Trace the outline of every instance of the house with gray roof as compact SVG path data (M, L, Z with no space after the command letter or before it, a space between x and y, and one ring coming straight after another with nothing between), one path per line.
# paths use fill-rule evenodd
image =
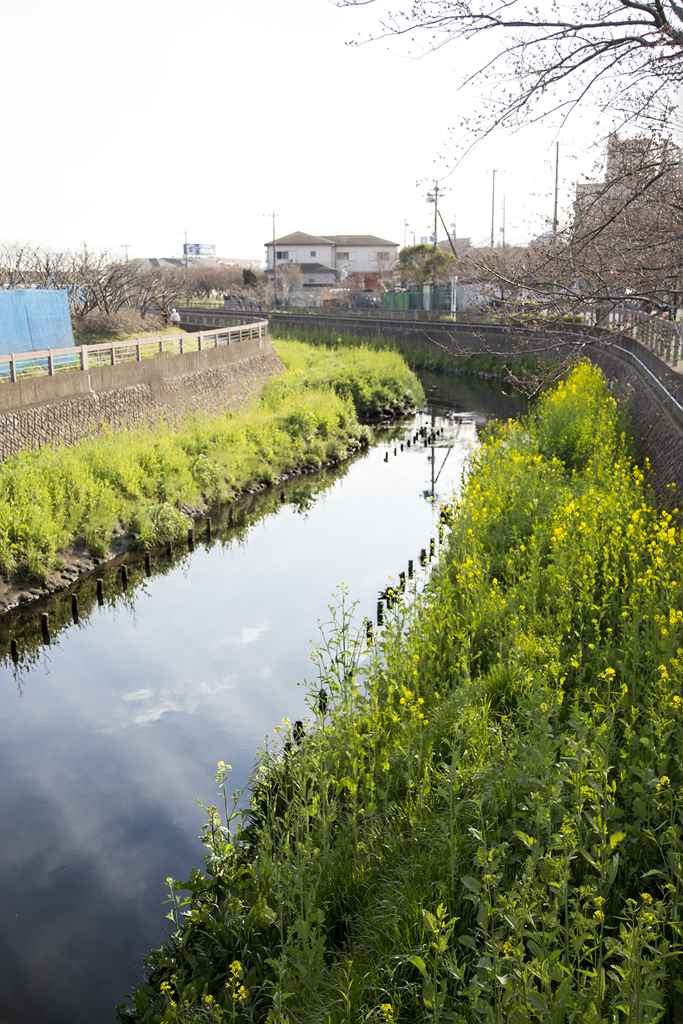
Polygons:
M350 278L358 280L372 277L390 271L396 263L399 244L370 234L313 235L300 231L295 232L265 243L267 274L272 279L274 265L297 264L301 267L304 287L325 285Z

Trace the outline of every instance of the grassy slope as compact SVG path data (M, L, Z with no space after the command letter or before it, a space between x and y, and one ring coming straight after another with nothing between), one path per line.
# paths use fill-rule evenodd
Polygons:
M681 812L683 560L676 515L656 510L619 426L619 413L598 372L583 363L561 387L541 401L537 422L498 427L474 458L466 487L453 516L448 548L425 593L399 605L367 658L364 639L338 608L319 653L319 679L311 690L311 712L318 724L293 751L266 750L254 779L252 808L244 821L232 817L233 843L227 843L216 809L210 809L205 870L171 886L176 937L149 956L149 982L135 993L133 1012L121 1011L120 1020L330 1022L389 1021L635 1021L680 1020L683 1006L680 982L682 874ZM330 695L325 711L317 707L318 686ZM228 768L220 764L217 779L224 795Z
M281 473L302 465L314 468L339 459L369 440L368 431L358 425L356 411L365 414L375 408L398 408L423 401L421 386L397 354L355 350L335 352L282 341L276 348L288 370L268 384L249 408L238 416L190 418L179 431L164 427L108 432L71 448L50 447L17 455L0 466L0 571L7 573L26 562L31 573L44 578L60 550L82 535L94 554L103 554L119 521L142 546L153 546L185 533L189 521L177 506L196 503L202 495L209 503L222 500L255 483L270 483Z
M534 377L538 373L539 363L552 380L556 375L557 363L551 359L539 359L529 354L513 356L506 360L490 355L453 355L436 345L429 347L418 344L412 345L406 340L380 333L371 338L347 332L340 332L328 327L312 328L306 331L299 329L273 325L271 329L272 337L280 339L300 338L308 344L333 347L339 344L368 348L378 351L393 351L401 355L412 369L435 372L481 374L505 380L511 375L520 382Z

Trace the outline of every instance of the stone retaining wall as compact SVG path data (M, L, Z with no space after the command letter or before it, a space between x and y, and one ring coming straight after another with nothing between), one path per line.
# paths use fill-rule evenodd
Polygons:
M282 364L272 348L269 336L183 355L164 353L150 359L81 371L68 370L51 377L26 378L0 385L0 460L26 449L35 449L56 441L71 445L103 429L155 424L162 420L176 424L188 414L199 412L213 414L237 411L271 377L282 371Z

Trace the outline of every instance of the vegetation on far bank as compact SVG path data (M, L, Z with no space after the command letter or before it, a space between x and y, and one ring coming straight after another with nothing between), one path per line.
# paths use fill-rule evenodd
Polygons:
M287 370L267 383L255 400L238 415L189 417L178 430L162 424L154 428L109 430L70 448L55 446L23 452L0 465L0 571L7 574L24 564L31 575L44 579L58 561L58 552L82 537L93 555L105 555L115 531L128 533L133 544L149 548L184 534L191 522L179 506L204 502L209 505L230 499L248 487L273 483L281 474L301 468L314 469L336 462L371 441L370 431L358 423L357 412L367 416L375 410L397 411L424 399L420 384L397 354L354 349L333 351L282 341L276 348Z
M411 369L432 372L474 374L505 380L511 379L521 383L538 380L540 374L545 379L556 379L561 364L551 357L542 359L530 354L514 355L504 358L489 354L452 354L436 343L429 346L421 342L412 345L408 340L379 332L369 337L330 328L318 327L307 330L272 324L270 330L272 339L300 339L308 344L333 348L337 346L370 348L377 351L395 351L406 361Z
M368 649L365 628L352 625L342 599L324 630L304 735L284 721L279 742L261 751L251 783L248 809L237 814L226 793L229 766L218 767L220 809L208 808L205 866L184 882L170 881L173 935L147 957L147 979L119 1012L120 1023L259 1022L298 1024L528 1022L679 1021L683 1013L683 830L683 557L677 512L657 511L622 430L620 413L599 372L582 362L565 383L539 401L536 418L494 427L472 459L462 496L442 514L452 525L445 550L425 590L397 603Z

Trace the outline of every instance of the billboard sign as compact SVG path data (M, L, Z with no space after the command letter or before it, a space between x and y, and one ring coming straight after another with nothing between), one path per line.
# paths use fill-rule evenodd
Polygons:
M184 243L184 256L189 257L214 257L216 252L215 244L197 243Z

